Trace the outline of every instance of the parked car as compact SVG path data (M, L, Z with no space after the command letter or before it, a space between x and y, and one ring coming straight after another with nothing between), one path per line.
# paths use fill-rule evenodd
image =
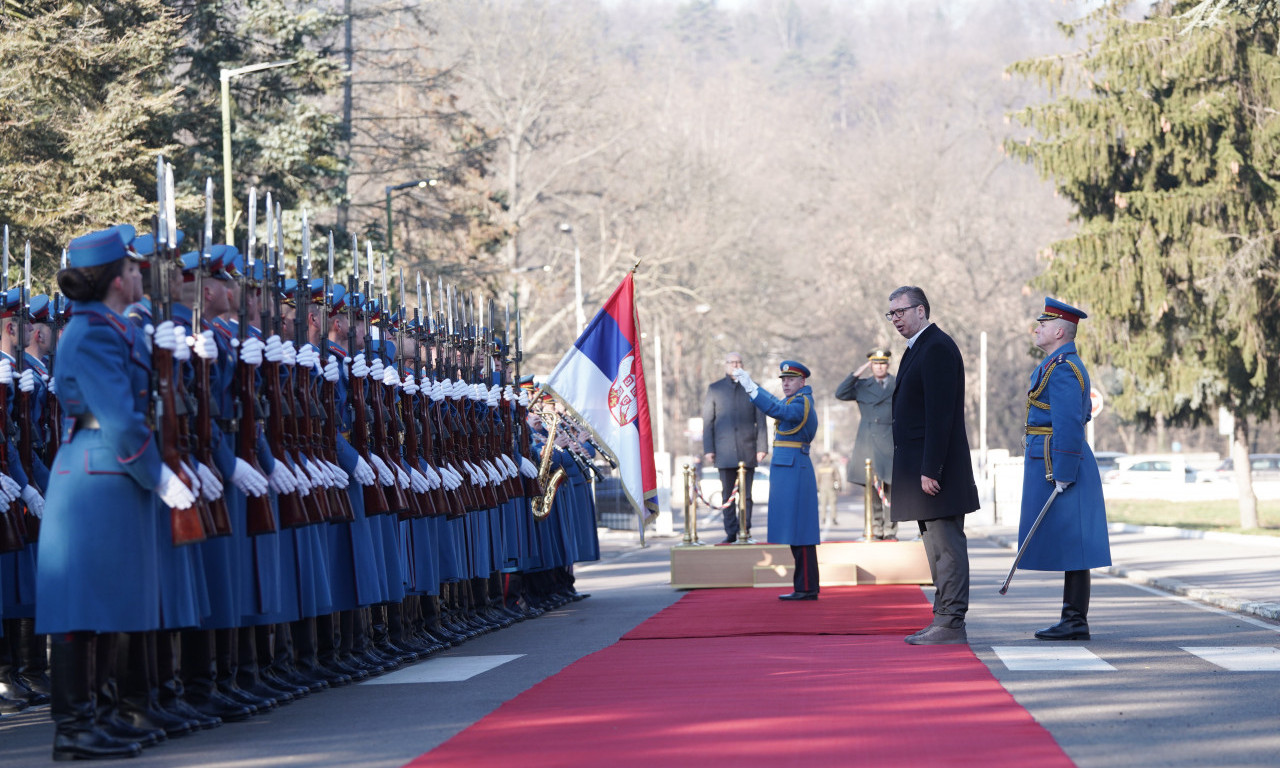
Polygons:
M699 484L702 496L708 503L717 506L724 502L718 470L714 467L703 467L699 476ZM755 468L755 473L752 483L752 498L757 503L767 503L770 485L768 466L760 466Z
M1101 476L1105 479L1108 472L1119 468L1120 459L1129 455L1122 452L1108 451L1098 451L1094 453Z
M1169 481L1174 470L1173 460L1163 458L1159 459L1126 457L1120 461L1117 469L1108 471L1103 477L1104 482L1120 484L1139 484L1148 483L1155 484ZM1184 465L1184 481L1190 483L1201 481L1198 473L1193 469Z
M1252 479L1256 481L1263 481L1280 480L1280 454L1250 454L1249 458L1251 467ZM1214 475L1218 480L1234 481L1234 468L1233 459L1227 458L1214 470Z

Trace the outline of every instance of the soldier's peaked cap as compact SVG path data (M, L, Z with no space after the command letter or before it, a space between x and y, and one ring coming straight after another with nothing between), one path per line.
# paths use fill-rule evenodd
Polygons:
M137 231L130 225L119 225L107 229L89 233L73 239L68 246L68 266L76 268L86 268L104 265L126 257L141 260L126 247L134 240Z
M892 352L886 347L876 347L867 354L867 358L873 362L889 362Z
M1055 319L1062 319L1077 325L1080 320L1087 318L1087 314L1079 309L1050 297L1046 297L1044 310L1037 320L1042 322Z
M788 360L780 363L780 369L779 378L792 377L802 377L806 378L810 377L810 370L800 362Z

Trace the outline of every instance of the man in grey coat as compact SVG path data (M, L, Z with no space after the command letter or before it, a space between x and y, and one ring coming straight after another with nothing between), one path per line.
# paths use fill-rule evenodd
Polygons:
M723 499L728 499L737 480L737 471L740 460L747 466L745 481L746 517L748 532L751 526L753 503L751 493L755 467L767 456L767 418L753 403L733 377L734 372L743 369L742 356L732 351L725 356L725 376L709 386L702 405L704 461L719 470ZM734 543L741 533L735 505L728 505L723 512L726 539L721 543Z
M885 502L890 502L893 451L892 414L892 399L895 386L895 377L889 373L890 349L878 347L867 354L867 362L851 374L840 384L835 393L836 399L857 402L861 416L852 457L848 467L848 479L850 483L866 487L865 460L871 459L873 472L878 484L872 495L873 505L872 530L866 535L876 540L896 540L897 523L890 519ZM865 376L869 368L872 376Z

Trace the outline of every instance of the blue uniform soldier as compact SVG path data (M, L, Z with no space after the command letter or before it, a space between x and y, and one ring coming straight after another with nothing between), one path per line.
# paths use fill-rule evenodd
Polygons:
M819 579L816 549L820 537L816 476L809 455L811 442L817 431L818 423L811 388L805 383L810 374L808 367L794 361L784 361L779 366L785 400L781 400L756 385L744 370L738 368L733 375L759 410L777 420L768 509L768 542L790 544L795 561L794 592L778 597L783 600L817 600L819 590Z
M1060 623L1034 633L1041 640L1090 640L1087 614L1090 596L1090 569L1111 565L1104 502L1098 465L1085 439L1085 425L1091 417L1089 376L1074 346L1078 322L1088 317L1083 311L1048 297L1033 333L1036 345L1048 354L1031 375L1027 404L1023 491L1019 537L1020 546L1055 486L1060 492L1027 547L1019 566L1028 570L1065 571L1064 596Z

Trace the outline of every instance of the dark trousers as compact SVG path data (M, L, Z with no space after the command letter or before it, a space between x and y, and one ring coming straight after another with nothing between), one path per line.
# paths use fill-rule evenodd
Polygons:
M918 522L935 590L933 609L933 625L956 628L964 626L969 600L970 574L963 515Z
M740 531L740 524L738 518L738 506L736 502L723 510L724 526L727 538L736 540ZM737 467L731 468L718 468L721 484L721 504L729 498L737 481ZM746 519L748 532L751 526L753 503L751 492L755 471L753 467L747 467L745 474L745 488L741 491L745 493L746 503Z
M816 545L791 545L791 550L795 563L795 569L793 579L793 587L795 593L819 593L819 578L818 563L816 553Z

